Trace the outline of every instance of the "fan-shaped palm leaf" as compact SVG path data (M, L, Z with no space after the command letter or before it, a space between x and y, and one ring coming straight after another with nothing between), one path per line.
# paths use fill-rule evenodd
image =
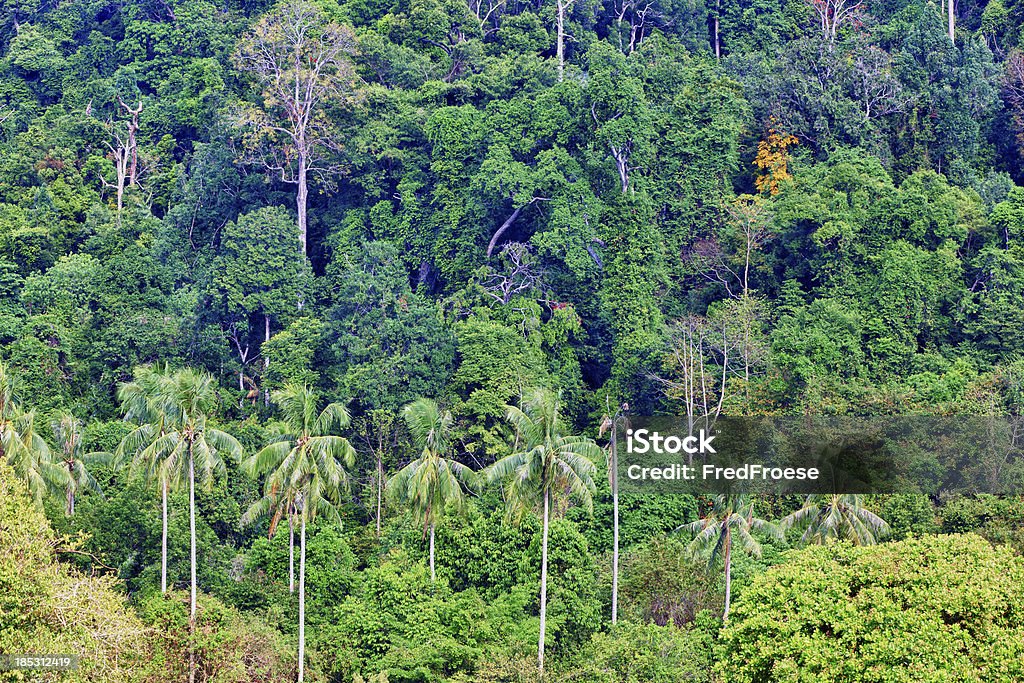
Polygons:
M857 545L871 545L877 542L878 538L888 534L889 526L883 519L864 507L862 496L851 494L814 494L807 497L802 507L781 520L780 524L784 530L795 529L802 530L801 541L808 544L825 544L829 539L848 540Z

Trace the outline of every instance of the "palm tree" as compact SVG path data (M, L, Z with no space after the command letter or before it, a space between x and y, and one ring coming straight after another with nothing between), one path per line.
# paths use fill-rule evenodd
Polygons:
M165 444L164 438L169 430L166 399L171 373L168 367L146 365L135 368L132 382L122 384L118 389L118 396L126 420L135 422L138 426L123 439L115 452L115 467L121 468L130 456L132 468L143 470L147 483L157 482L161 491L162 503L161 583L161 592L166 593L167 581L168 495L171 488L179 488L184 482L185 464L180 451L154 448L155 443Z
M125 438L118 450L121 458L131 453L135 465L145 467L147 478L160 482L164 498L164 521L162 590L166 590L166 559L167 491L170 486L181 482L183 467L187 474L189 497L190 545L190 629L194 629L197 609L197 566L195 496L197 473L200 484L210 487L215 477L227 475L222 452L238 462L242 456L242 447L234 437L208 425L208 415L216 405L216 381L207 373L186 368L171 373L168 368L143 367L135 372L135 381L122 386L118 391L128 419L142 421L141 425ZM190 652L190 680L194 682L195 674L194 652Z
M14 378L6 364L0 362L0 453L15 472L26 484L35 504L40 507L46 494L62 490L67 483L68 473L53 461L51 451L47 443L35 429L34 412L22 410L15 391Z
M432 582L436 580L435 567L435 531L437 523L448 507L460 509L465 501L463 486L470 487L475 485L475 473L468 467L444 456L450 451L452 443L452 414L446 410L442 411L433 399L421 398L404 407L403 414L417 448L421 451L420 456L404 467L388 481L387 488L391 495L409 504L417 523L423 527L425 535L429 531L429 563Z
M755 517L753 511L753 502L745 495L720 494L713 499L713 506L705 517L679 528L686 528L695 536L690 544L690 551L696 554L708 552L709 566L714 564L718 557L723 557L725 572L725 601L723 615L723 622L727 621L729 612L731 595L731 563L733 547L737 541L742 552L759 557L761 553L761 545L752 535L753 530L762 530L777 538L783 537L781 531L776 525Z
M625 419L629 404L624 403L613 415L610 410L603 417L599 430L599 437L610 431L608 454L608 475L613 504L613 544L611 621L613 625L617 623L617 613L619 577L619 516L618 456L617 452L618 424Z
M62 466L69 474L65 487L66 506L65 511L66 516L74 516L76 496L80 490L88 489L102 495L100 486L87 469L90 465L110 463L112 457L110 453L102 452L83 453L82 434L83 425L82 421L69 412L61 412L51 424L52 431L59 447L59 455Z
M856 545L874 545L878 538L888 534L889 526L883 519L864 507L862 496L853 494L813 494L807 496L802 507L781 520L780 525L785 532L793 528L802 529L801 542L811 544L824 544L830 539L842 539L849 540Z
M62 467L53 461L52 451L47 443L35 429L34 413L19 411L10 415L0 426L0 447L7 458L7 462L15 472L26 484L34 503L38 506L42 506L44 497L49 494L62 492L67 485L70 477Z
M168 468L170 463L186 461L188 474L190 533L190 629L194 630L197 607L197 567L195 493L197 470L200 483L209 488L216 476L226 476L226 469L221 453L226 453L235 461L241 461L243 449L237 440L225 432L208 426L208 415L216 405L216 382L210 374L188 368L177 371L161 383L157 401L160 411L167 417L165 434L152 443L153 452L166 454L164 468ZM190 683L195 680L195 660L193 650L190 654Z
M304 680L304 643L306 527L320 513L325 514L340 527L341 519L337 509L348 483L347 467L354 466L355 452L348 440L333 433L348 426L351 418L342 403L331 403L321 411L317 412L318 396L306 385L290 384L272 394L272 399L283 412L285 431L245 462L244 469L256 476L266 473L265 496L286 497L282 492L294 491L293 505L300 527L298 683Z
M554 496L566 494L582 503L588 510L592 510L593 495L596 489L593 477L596 469L593 461L602 456L602 450L589 438L567 434L560 415L560 395L545 389L534 389L525 396L522 409L508 405L506 417L518 434L511 454L502 458L483 471L488 482L503 482L511 511L515 514L527 509L540 509L542 516L542 544L540 600L540 626L538 644L538 670L543 675L546 620L548 545L550 515Z
M163 384L159 402L167 416L167 432L152 445L156 451L171 454L169 459L185 459L187 463L189 494L190 522L191 606L190 617L194 622L196 610L196 565L195 492L197 473L201 484L210 487L216 476L226 476L226 469L221 453L225 453L235 461L242 460L243 448L233 436L208 425L208 415L216 405L216 385L212 375L186 367L176 372Z

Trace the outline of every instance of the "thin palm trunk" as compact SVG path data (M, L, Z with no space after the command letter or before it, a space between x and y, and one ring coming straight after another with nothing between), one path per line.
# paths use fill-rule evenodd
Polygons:
M264 347L262 351L264 355L264 375L263 382L265 386L267 382L266 375L269 368L269 357L265 354L267 354L266 344L270 341L270 321L269 314L265 314L265 328ZM270 389L266 385L264 389L264 399L265 407L269 407L270 403Z
M541 584L540 599L540 622L538 652L538 666L540 675L543 676L546 623L547 571L548 557L549 506L549 492L545 491L544 495L543 516L542 545Z
M300 541L299 597L299 633L298 656L298 683L303 683L304 675L304 648L305 578L306 536L306 520L305 511L303 511L301 522Z
M190 643L190 656L189 679L190 683L195 683L195 663L194 638L196 614L196 591L197 587L196 576L197 559L196 546L195 505L195 487L194 460L190 446L189 453L189 492L190 514L190 551L191 595L189 624L193 642Z
M429 557L430 570L432 583L436 581L435 566L435 523L432 522L430 526Z
M617 438L615 426L613 421L611 436L611 455L610 472L613 503L613 558L612 609L611 620L613 625L617 623L617 607L619 572L619 501L617 475Z
M294 535L293 520L289 512L289 593L294 593Z
M67 466L69 477L69 481L66 490L66 516L70 517L74 515L75 498L74 459L69 459L64 462Z
M382 499L383 495L383 471L382 460L378 451L377 464L377 505L376 528L376 533L379 540L381 533Z
M723 622L727 621L730 607L731 589L731 530L727 527L725 533L724 552L725 574L725 599L723 617Z
M167 549L168 527L168 482L165 480L162 487L162 537L161 548L162 552L161 563L161 592L166 594L167 586Z

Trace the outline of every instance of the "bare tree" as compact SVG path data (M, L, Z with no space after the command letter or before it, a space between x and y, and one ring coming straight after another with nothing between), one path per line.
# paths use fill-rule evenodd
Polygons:
M739 296L734 298L730 317L740 325L739 351L742 361L745 392L749 390L751 365L759 354L755 341L755 326L759 317L759 303L751 294L750 280L752 259L774 235L773 217L758 196L742 195L726 207L733 242L738 242L735 250L739 253L741 267L738 271L740 289ZM745 396L749 404L749 393Z
M907 102L898 79L892 72L891 57L883 50L874 46L868 46L858 53L852 64L856 93L864 109L865 122L902 111Z
M619 50L631 55L641 45L652 29L665 27L666 23L664 16L657 8L652 0L616 0L615 8Z
M628 191L630 181L629 174L631 169L630 164L630 160L633 150L633 140L625 140L622 144L618 144L611 143L609 146L611 154L615 162L620 179L621 185L621 190L624 194Z
M468 6L470 10L480 23L481 32L484 38L491 34L497 32L499 26L499 20L505 9L507 0L468 0Z
M499 254L499 268L489 266L480 284L487 293L505 306L518 294L539 291L542 287L543 271L539 268L527 244L513 242L506 245Z
M728 298L706 316L690 316L677 323L668 364L679 380L659 379L671 393L684 402L691 427L695 418L714 419L720 414L723 403L729 395L727 379L731 376L742 380L744 399L749 406L749 389L752 372L766 358L766 350L761 338L759 321L763 318L763 305L754 294L751 279L756 256L774 235L773 216L758 196L742 195L724 207L727 222L717 236L697 241L685 257L702 277L723 287Z
M742 195L734 201L726 205L726 210L733 232L739 239L739 250L742 256L742 270L740 274L741 296L748 296L750 289L750 272L752 256L774 235L773 226L773 217L758 196Z
M747 408L750 404L749 388L752 373L763 367L767 357L767 347L757 330L759 321L763 316L763 307L756 298L725 301L710 310L707 315L689 315L674 322L670 328L670 340L662 375L650 375L651 379L659 383L668 399L682 403L690 434L698 427L708 428L729 405L741 400Z
M376 535L379 540L381 536L384 497L387 480L383 463L385 456L394 452L398 445L399 431L396 424L395 415L383 409L370 410L361 423L360 435L367 450L374 458L376 464L372 482L376 498Z
M240 364L238 373L239 391L245 391L245 381L246 377L245 372L247 365L251 360L251 349L248 342L248 326L242 321L235 320L230 323L225 331L225 335L234 347L239 358Z
M551 200L545 197L533 196L530 200L514 208L513 211L495 232L489 242L486 254L488 258L491 256L501 237L506 231L515 221L524 209L538 202L545 202ZM515 199L514 194L512 199Z
M340 149L340 135L332 126L326 110L333 105L339 105L354 99L356 76L350 57L355 51L355 35L350 28L328 22L316 6L303 0L292 0L264 17L241 41L233 57L236 67L254 75L259 88L260 106L247 106L240 111L239 121L247 130L243 141L248 160L260 163L282 181L297 185L296 202L302 255L307 253L307 217L308 183L311 176L327 187L333 184L333 175L341 170L334 153Z
M137 134L140 127L139 117L143 109L143 103L141 99L134 105L126 104L120 95L116 97L119 105L119 111L123 110L128 116L127 120L116 120L111 116L104 125L110 135L110 139L106 144L110 152L108 156L114 164L115 180L113 185L101 177L101 182L106 186L115 189L117 217L119 222L123 208L123 202L126 186L136 186L139 180L140 172L137 138ZM92 115L91 102L86 111L87 116Z
M696 241L685 256L702 276L711 281L721 284L729 297L737 299L748 296L750 289L751 266L756 253L774 236L773 217L760 198L749 195L742 195L734 201L725 205L724 209L728 220L725 226L717 236Z
M818 17L823 39L830 43L835 43L840 28L847 25L857 25L860 20L860 15L864 5L863 0L805 0Z
M691 434L698 420L707 423L713 422L721 413L729 394L729 377L737 373L735 352L737 341L730 331L725 319L714 321L705 316L690 315L677 321L672 327L668 355L665 362L667 376L651 376L661 384L668 399L681 401L686 412L688 429Z

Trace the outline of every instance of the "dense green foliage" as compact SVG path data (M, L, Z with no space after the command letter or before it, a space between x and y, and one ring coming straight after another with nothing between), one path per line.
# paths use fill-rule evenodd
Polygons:
M825 501L755 498L740 506L683 496L621 496L617 624L611 622L613 505L599 428L611 406L629 405L633 415L1022 415L1024 387L1024 5L1015 0L953 4L951 30L942 3L908 0L863 4L818 0L543 0L345 0L69 2L8 2L0 10L0 651L64 648L92 656L70 680L319 680L337 682L536 682L539 654L550 682L874 680L920 654L925 680L1019 679L1020 563L1001 544L1024 551L1021 496L937 498L913 495ZM862 602L876 593L887 611L878 625ZM794 632L769 629L778 614L791 614ZM984 461L997 478L1017 472L1002 461ZM118 651L117 670L101 668L106 651Z
M1024 563L1006 547L995 548L974 535L915 539L863 549L837 545L794 551L787 561L755 579L735 607L734 620L719 635L723 655L720 670L729 681L1012 681L1024 676L1024 615Z

